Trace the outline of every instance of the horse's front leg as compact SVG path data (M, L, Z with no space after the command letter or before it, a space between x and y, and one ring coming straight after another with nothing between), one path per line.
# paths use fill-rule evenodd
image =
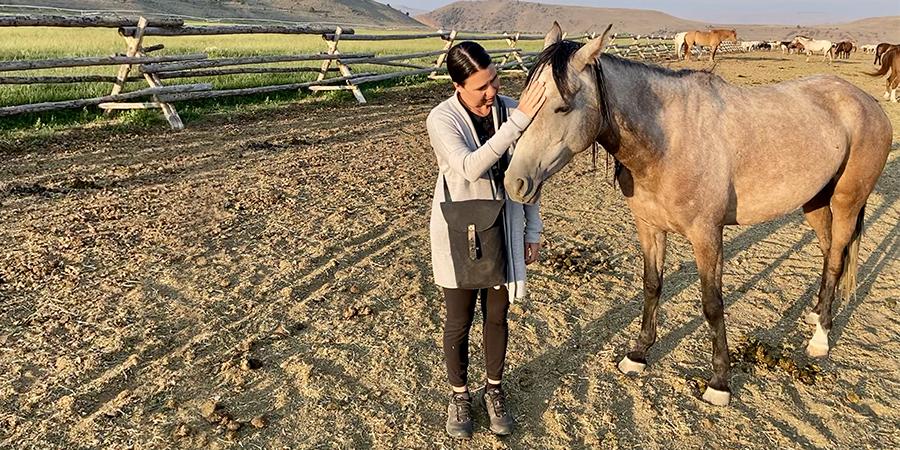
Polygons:
M644 303L640 334L633 350L624 357L617 366L622 373L640 373L647 366L646 353L656 340L657 334L657 308L662 289L663 269L666 244L666 233L636 217L638 234L643 256L643 285Z
M730 390L728 386L728 375L730 363L724 318L724 307L722 297L722 269L723 263L722 226L707 226L692 233L689 237L692 244L700 278L703 313L711 329L713 348L713 367L714 373L702 397L706 401L714 405L723 406L727 405L730 399Z

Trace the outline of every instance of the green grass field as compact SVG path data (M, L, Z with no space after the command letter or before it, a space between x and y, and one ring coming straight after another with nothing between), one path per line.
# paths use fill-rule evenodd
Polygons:
M125 43L113 28L65 28L21 27L17 28L0 28L0 60L24 60L109 55L126 52ZM269 35L186 36L182 37L149 37L144 40L144 47L162 43L166 47L153 55L172 55L192 53L207 53L210 58L262 55L307 54L327 51L326 42L318 35ZM98 83L14 85L0 85L0 107L42 102L97 97L109 94L112 83ZM285 92L286 93L203 100L178 104L178 110L188 118L214 110L252 104L276 104L316 96L342 99L352 98L348 92L329 93ZM52 128L96 120L104 116L98 108L91 107L80 110L66 110L9 117L0 122L0 132L28 129ZM315 79L315 73L290 74L244 74L163 80L165 84L211 83L216 90L301 82ZM338 45L342 53L373 53L377 55L396 55L443 49L444 41L438 38L397 41L343 41ZM77 75L89 74L115 76L118 66L72 68L3 72L0 76ZM157 111L130 111L118 114L124 122L162 120ZM406 69L380 65L357 65L352 67L355 73L370 72L383 73ZM420 76L409 79L399 79L362 86L367 94L384 86L426 79ZM255 67L320 67L320 61L259 65ZM542 40L520 41L518 47L527 52L541 50ZM504 40L481 42L487 49L502 49L508 47ZM357 29L356 34L397 34L396 31ZM407 62L423 65L433 64L435 56ZM125 91L147 87L144 82L130 82Z

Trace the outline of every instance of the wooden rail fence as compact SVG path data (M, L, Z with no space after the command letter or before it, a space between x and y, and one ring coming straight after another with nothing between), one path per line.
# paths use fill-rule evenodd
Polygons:
M349 90L359 103L367 103L360 85L395 78L427 74L430 79L446 78L446 56L450 48L458 41L506 41L506 48L489 50L499 70L526 73L537 52L525 52L518 46L521 41L543 40L543 36L508 33L490 35L464 34L454 30L428 33L371 35L357 34L351 28L289 25L229 25L189 26L174 18L132 18L97 16L0 16L0 27L25 26L66 27L97 27L116 28L126 44L124 55L34 60L0 61L0 72L111 65L120 66L116 75L29 76L0 74L0 84L23 84L112 82L109 95L94 98L0 107L0 116L91 106L96 106L108 112L131 109L160 109L173 129L182 129L184 125L173 103L189 100L306 89L314 92ZM165 48L162 44L143 46L147 36L204 36L233 34L272 34L321 35L327 48L323 53L222 58L211 58L206 54L152 56L151 53ZM235 89L214 89L210 83L164 85L163 80L255 73L317 73L313 81ZM338 47L341 41L389 41L431 39L439 38L443 44L439 50L393 55L377 55L373 53L342 53ZM655 61L675 58L675 48L666 37L650 36L640 38L650 43L610 44L605 51L624 57ZM361 64L397 67L404 69L386 73L354 72L353 67ZM253 67L260 64L321 61L321 67ZM131 92L123 92L128 81L144 81L148 87ZM613 36L613 40L638 40L638 36L621 34ZM568 38L574 40L595 38L593 33ZM433 64L414 62L435 56ZM132 101L149 97L149 101Z

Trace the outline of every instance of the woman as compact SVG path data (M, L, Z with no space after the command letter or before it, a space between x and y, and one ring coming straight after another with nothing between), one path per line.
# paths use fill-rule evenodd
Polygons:
M507 409L501 384L508 337L507 314L510 302L525 295L525 265L538 260L542 227L537 204L525 205L511 201L504 192L502 176L507 166L513 145L545 102L544 85L535 82L522 96L521 102L499 95L500 84L496 69L485 49L475 42L461 42L450 49L447 56L447 67L455 89L454 95L433 109L427 118L427 129L439 168L430 223L432 260L435 282L443 288L446 316L443 340L446 366L452 391L448 408L447 431L452 437L469 438L473 431L471 416L472 398L467 388L468 338L479 293L484 324L484 343L487 378L484 391L484 401L491 423L490 430L496 434L505 435L511 432L513 421ZM449 198L454 202L476 199L503 200L503 234L507 283L497 286L483 286L479 289L460 289L454 268L447 221L440 206Z

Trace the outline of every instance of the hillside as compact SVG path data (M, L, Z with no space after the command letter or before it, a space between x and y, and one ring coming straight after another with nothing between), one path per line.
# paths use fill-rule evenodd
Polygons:
M572 32L600 31L611 22L615 31L643 34L679 31L694 29L705 29L711 26L735 28L740 39L786 39L801 34L836 40L849 39L862 43L868 43L884 41L900 42L900 17L877 17L846 23L799 27L786 25L734 25L706 23L683 19L654 10L606 8L553 5L507 0L495 1L459 1L415 18L433 28L456 29L475 31L504 31L545 32L554 20L559 21L564 30Z
M141 12L149 14L171 14L205 18L227 18L260 19L300 22L333 23L355 25L369 25L381 27L422 27L420 23L398 10L372 0L176 0L9 0L2 2L6 5L28 5L81 10L110 10L126 12ZM39 11L31 10L32 13L53 13L53 11ZM11 11L9 7L2 11Z

